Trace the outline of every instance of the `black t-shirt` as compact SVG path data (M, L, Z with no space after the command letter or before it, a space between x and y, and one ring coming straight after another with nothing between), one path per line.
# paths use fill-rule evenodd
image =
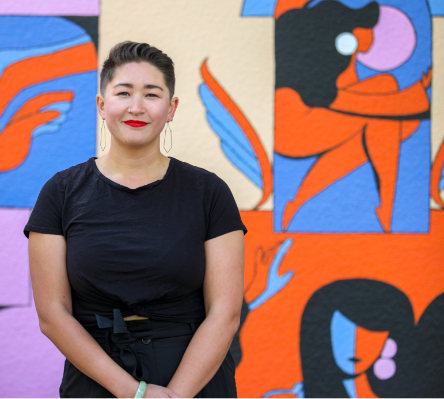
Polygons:
M95 315L112 318L114 308L119 308L124 317L135 314L159 320L183 322L201 322L205 317L202 287L205 273L205 260L204 245L205 241L235 230L246 230L240 218L238 209L228 186L214 174L173 158L163 179L135 189L128 188L110 180L97 169L95 158L91 158L86 162L57 173L43 186L24 232L27 237L30 231L49 234L63 235L67 243L67 272L72 291L73 315L86 328L97 326Z

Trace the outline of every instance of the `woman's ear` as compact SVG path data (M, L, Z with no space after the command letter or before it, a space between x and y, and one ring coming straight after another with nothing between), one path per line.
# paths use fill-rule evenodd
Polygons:
M97 94L96 96L96 100L97 108L100 116L104 121L105 119L105 106L103 97L99 94Z
M168 114L168 122L172 121L177 108L179 103L179 99L177 97L173 97L170 102L170 106Z

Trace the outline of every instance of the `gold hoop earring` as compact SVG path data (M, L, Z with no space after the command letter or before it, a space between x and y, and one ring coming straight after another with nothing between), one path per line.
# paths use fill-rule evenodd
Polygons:
M169 125L169 122L168 122L165 128L165 132L164 139L163 147L166 152L169 153L169 152L172 148L172 131ZM167 129L169 129L170 135L170 146L168 150L166 148L166 143Z
M103 152L104 150L105 152L106 144L106 133L105 122L106 121L102 120L101 132L100 139L100 146ZM102 142L103 136L105 137L104 140L104 146L102 146Z

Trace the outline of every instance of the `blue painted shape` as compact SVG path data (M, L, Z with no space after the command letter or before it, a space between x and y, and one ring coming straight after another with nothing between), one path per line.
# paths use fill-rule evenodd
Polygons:
M279 268L285 255L288 251L293 243L293 239L287 238L282 244L278 250L271 264L269 271L266 288L263 293L258 296L255 300L248 305L250 312L260 306L268 300L275 295L285 287L291 279L294 273L290 271L279 277L278 274Z
M355 379L351 378L353 379L344 379L343 382L344 387L346 391L350 398L357 398L356 389Z
M430 8L431 15L434 16L444 16L444 0L428 0Z
M59 78L30 86L18 93L9 103L0 117L0 133L15 114L27 101L43 93L72 91L74 95L72 102L62 102L51 104L42 109L57 109L61 114L58 118L34 130L29 154L23 163L16 169L0 173L0 207L32 208L44 183L57 172L84 161L95 154L96 109L94 100L97 86L97 72L93 71ZM63 18L55 17L9 17L0 17L0 74L9 64L31 57L50 53L92 41L84 29Z
M97 71L69 76L40 84L26 89L19 95L28 98L44 92L74 90L74 97L68 119L61 126L57 134L44 134L33 138L29 154L21 166L13 170L0 173L0 207L32 208L44 183L57 172L85 161L95 155L96 141L96 109L94 99L96 94L97 80Z
M199 88L199 93L203 103L207 110L207 120L214 132L218 135L221 140L221 146L223 151L230 161L256 185L260 188L263 188L262 172L254 151L250 143L239 125L217 98L213 94L206 84L202 84Z
M63 40L70 40L85 34L85 30L79 26L72 22L60 17L21 16L0 16L0 23L0 49L18 50L19 49L40 46L46 47L58 43Z
M293 395L298 398L304 398L305 396L302 382L299 382L294 385L292 389L283 389L273 390L268 392L261 397L263 398L267 398L272 397L278 395Z
M55 103L43 108L42 110L45 111L51 110L55 110L60 112L60 116L45 125L41 126L34 130L32 134L33 138L43 134L51 134L55 133L60 129L62 124L66 122L68 118L68 114L72 107L70 102L58 102L60 103Z
M364 7L374 0L335 0L340 3L341 3L349 8L354 9L359 9ZM312 8L318 4L327 0L314 0L307 4L308 8Z
M404 141L401 145L398 174L392 220L392 232L425 233L429 232L430 216L430 167L431 163L430 144L430 120L424 120L414 135Z
M376 216L375 209L379 204L379 196L372 168L368 162L331 185L304 204L293 218L288 227L288 232L311 232L316 233L320 232L343 233L384 232ZM275 185L274 208L274 231L282 232L282 217L285 207L289 201L293 200L305 175L317 159L317 157L301 159L291 159L275 154L274 159Z
M273 224L275 232L282 232L282 217L286 204L293 199L303 179L318 158L316 157L297 159L288 158L275 153L273 162L274 184L274 219Z
M348 360L355 357L356 331L356 324L351 321L340 312L337 309L333 314L330 327L333 356L336 363L342 371L350 375L355 375L355 366L353 361Z
M273 17L274 15L275 7L278 0L245 0L243 4L241 15L243 17L251 16L258 17Z

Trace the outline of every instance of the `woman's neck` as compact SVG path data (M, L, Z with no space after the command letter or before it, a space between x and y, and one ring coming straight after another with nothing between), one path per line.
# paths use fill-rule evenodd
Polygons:
M121 148L117 145L111 145L109 152L95 161L101 173L111 180L127 187L132 188L140 187L163 178L168 168L170 160L161 153L159 147L155 148L129 149Z

